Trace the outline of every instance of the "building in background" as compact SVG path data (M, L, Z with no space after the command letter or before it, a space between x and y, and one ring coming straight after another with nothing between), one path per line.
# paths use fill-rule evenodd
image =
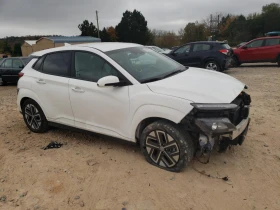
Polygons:
M21 48L22 52L22 56L27 56L33 52L40 51L42 50L51 48L64 46L66 42L67 43L72 45L79 44L88 43L101 42L101 39L93 37L87 36L80 36L66 37L59 36L55 37L43 37L36 41L34 40L26 40L22 46Z
M23 45L21 47L22 54L23 56L27 56L33 52L33 48L32 45L36 44L36 40L25 40Z

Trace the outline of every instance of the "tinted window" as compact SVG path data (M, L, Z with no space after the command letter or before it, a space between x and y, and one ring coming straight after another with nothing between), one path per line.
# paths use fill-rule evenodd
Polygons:
M43 58L45 57L40 57L42 58L38 58L38 59L34 65L33 64L33 69L38 70L40 71L41 69L41 65L43 61Z
M280 43L280 39L267 39L266 42L267 43L264 45L269 46L279 45Z
M58 53L54 53L47 55L44 61L42 70L43 72L43 73L60 76L68 76L69 68L70 70L71 58L71 52L60 52Z
M177 54L181 54L188 53L190 50L190 45L186 45L182 47L181 47L174 52Z
M110 65L102 58L98 56L91 53L83 52L76 52L75 55L75 75L77 79L87 80L90 81L97 82L100 78L111 75L120 77L120 73L116 70Z
M248 48L252 48L261 47L263 43L263 40L257 40L255 41L254 41L248 44L247 46Z
M20 59L13 59L13 68L21 68L23 65Z
M7 68L12 68L12 59L7 59L4 64L4 67Z
M193 51L194 52L201 51L205 51L210 50L211 46L208 44L194 44Z

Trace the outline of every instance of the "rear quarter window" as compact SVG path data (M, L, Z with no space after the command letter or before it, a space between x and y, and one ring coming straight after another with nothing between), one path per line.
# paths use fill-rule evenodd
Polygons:
M225 43L223 44L221 44L222 49L228 49L228 50L232 48L227 44Z
M41 68L44 57L39 57L35 63L32 68L38 71L41 71Z
M278 38L274 38L276 39L266 39L265 47L266 46L270 46L279 45L280 43L280 39Z

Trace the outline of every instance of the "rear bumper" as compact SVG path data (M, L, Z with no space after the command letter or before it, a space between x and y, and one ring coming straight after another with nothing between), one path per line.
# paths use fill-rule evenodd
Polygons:
M232 58L228 57L224 60L223 65L223 69L225 70L229 69L231 63L231 59Z

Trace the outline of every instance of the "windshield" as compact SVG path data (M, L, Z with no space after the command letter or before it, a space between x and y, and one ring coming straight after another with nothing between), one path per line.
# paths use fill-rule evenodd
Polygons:
M157 78L162 78L166 75L179 70L184 70L185 68L184 66L161 54L157 53L150 49L143 47L134 47L132 48L128 48L117 50L107 52L106 54L115 61L121 66L137 80L142 83L150 79Z
M159 53L164 52L164 50L158 47L154 46L151 48L155 49L153 50Z

